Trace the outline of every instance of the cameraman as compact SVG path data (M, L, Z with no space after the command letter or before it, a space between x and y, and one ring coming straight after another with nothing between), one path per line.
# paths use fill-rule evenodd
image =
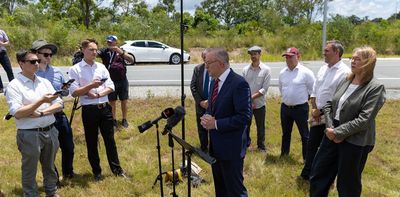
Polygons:
M129 83L126 74L127 70L126 69L125 60L134 63L134 58L130 54L126 53L123 49L119 48L117 44L118 38L114 35L110 35L106 37L107 47L99 50L98 54L102 60L103 63L109 71L111 79L114 83L115 87L115 91L110 93L108 96L109 101L112 108L113 120L114 126L117 126L116 115L116 101L118 97L121 102L122 119L121 123L124 128L127 128L129 125L127 121L127 103L129 96Z

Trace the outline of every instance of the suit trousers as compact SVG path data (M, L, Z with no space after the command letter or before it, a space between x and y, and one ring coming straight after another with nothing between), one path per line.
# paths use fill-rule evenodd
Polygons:
M39 196L38 193L36 178L37 169L38 165L38 161L40 161L42 169L43 177L43 185L46 195L49 196L54 195L57 189L56 182L57 184L58 178L54 166L54 162L59 145L58 138L58 130L54 127L48 131L38 131L19 129L17 132L17 145L20 152L22 156L21 162L22 178L22 188L24 197L35 197Z
M261 149L265 150L266 146L265 145L265 124L266 108L267 107L263 106L261 108L255 109L252 110L254 118L255 118L257 133L257 147ZM248 143L248 147L251 143L250 133L250 129L252 122L252 118L247 125L248 126L246 132L247 130Z
M302 172L301 171L301 176L306 179L309 179L312 164L316 153L321 143L322 139L325 134L324 131L326 127L324 123L323 125L319 125L312 127L310 127L309 137L307 145L307 150L305 163Z
M201 122L200 117L204 115L204 113L196 113L196 117L198 133L200 142L200 147L202 151L206 151L208 150L208 146L209 142L208 143L209 136L208 131L200 124Z
M306 158L306 154L307 144L309 133L308 122L308 117L309 107L307 102L303 104L294 106L288 106L282 103L281 108L281 122L282 132L283 132L282 136L281 155L288 155L290 151L291 135L294 122L295 121L300 134L302 143L302 156L304 161Z
M122 172L118 156L117 149L114 137L113 119L112 114L111 107L108 103L105 107L100 108L95 105L82 105L82 119L84 127L86 144L87 146L88 158L94 175L101 174L100 160L98 150L98 139L99 129L103 138L106 150L107 159L112 172L115 174L118 174Z
M244 179L243 174L243 168L244 158L236 160L217 160L216 163L212 164L212 170L214 182L216 197L247 197L248 194L243 182Z
M312 167L310 179L310 197L321 197L328 196L329 189L337 175L337 188L339 196L352 197L360 197L362 188L361 179L362 172L365 166L368 155L372 150L374 146L358 146L344 141L338 144L337 144L330 140L324 135L320 148L317 152Z
M54 114L54 115L56 119L55 126L59 132L58 138L60 146L60 148L62 152L62 172L63 176L73 175L73 167L74 149L73 134L67 118L64 112L59 112Z
M9 82L14 79L14 77L12 69L11 63L8 56L6 50L5 52L4 50L0 52L0 63L6 72L7 74L8 80ZM0 89L4 88L3 85L1 78L0 76Z

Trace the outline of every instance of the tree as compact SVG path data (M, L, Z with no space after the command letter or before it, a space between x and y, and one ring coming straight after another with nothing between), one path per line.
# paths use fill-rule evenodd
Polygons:
M6 8L6 9L11 16L14 12L17 6L22 5L27 5L29 1L27 0L2 0L2 3L0 3L0 7Z

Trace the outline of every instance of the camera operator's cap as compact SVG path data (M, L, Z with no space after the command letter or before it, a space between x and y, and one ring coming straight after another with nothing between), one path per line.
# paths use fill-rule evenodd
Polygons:
M109 35L106 37L106 41L109 42L114 42L118 40L117 36L113 35Z
M49 43L45 40L41 39L34 41L32 44L31 50L37 51L43 48L47 48L51 50L53 55L57 53L58 49L56 45Z
M299 56L299 50L297 48L293 47L289 48L288 48L284 54L281 55L284 56L295 56L293 55Z
M253 46L248 49L248 53L255 52L261 53L262 50L261 47L257 46Z

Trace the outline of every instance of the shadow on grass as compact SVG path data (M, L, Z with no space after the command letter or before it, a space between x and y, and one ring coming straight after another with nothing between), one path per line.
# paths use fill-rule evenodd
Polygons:
M63 179L61 183L61 187L67 187L76 188L74 187L83 188L87 188L89 184L87 183L91 182L95 182L93 175L94 174L88 173L84 173L86 174L81 174L76 177L69 179Z
M265 159L265 165L284 165L282 164L289 165L302 165L302 163L294 159L287 155L283 156L280 156L267 154L266 158Z

